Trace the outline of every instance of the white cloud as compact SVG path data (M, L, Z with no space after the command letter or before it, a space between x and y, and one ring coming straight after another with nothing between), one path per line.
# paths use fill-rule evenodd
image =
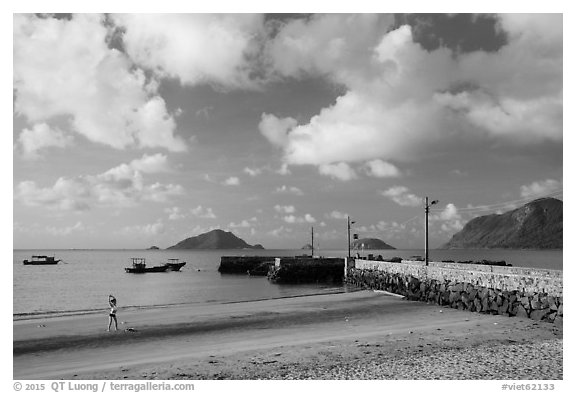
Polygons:
M258 176L258 175L262 174L262 169L260 168L253 168L245 167L243 171L249 175L249 176L254 177Z
M131 236L148 236L157 235L161 234L165 232L165 225L160 221L150 224L139 225L127 226L123 227L119 232L121 234Z
M522 185L520 193L523 198L534 198L546 196L554 192L556 192L562 189L562 182L552 179L547 179L542 181L536 181L528 185Z
M231 222L228 226L233 229L244 228L248 228L252 227L252 223L247 220L243 220L239 223L237 223Z
M371 54L365 49L374 47L378 41L381 31L387 31L392 25L394 20L392 15L363 14L325 14L323 15L314 15L306 19L294 19L285 24L267 47L268 54L274 63L275 70L284 76L301 77L311 74L326 75L339 83L343 80L351 83L363 73L371 74L378 70L372 68L370 61Z
M450 203L445 208L439 215L439 218L443 220L449 220L460 219L461 217L458 212L458 210L454 204Z
M283 206L281 205L275 205L274 208L277 212L282 213L288 214L295 213L296 210L294 206L290 205Z
M337 211L332 211L331 213L327 214L326 213L326 218L331 218L340 220L344 220L348 218L349 215L345 213Z
M287 228L283 226L279 226L281 227L274 229L267 233L270 235L274 237L281 238L283 238L288 235L292 233L292 228Z
M287 164L285 163L283 163L279 169L275 172L277 173L284 176L292 174L291 173L291 171L289 169Z
M263 15L239 14L230 15L222 14L124 14L113 16L114 22L124 28L123 41L129 56L139 65L152 70L157 74L164 77L178 78L182 84L193 85L209 83L226 88L254 87L258 84L251 73L258 46L257 38L263 31Z
M157 182L149 186L143 188L143 192L141 198L144 201L150 201L155 202L162 203L170 201L173 197L185 194L182 185L166 184L162 184Z
M86 228L82 222L79 221L74 225L61 228L50 226L46 228L46 232L51 235L56 236L67 236L73 233L77 232L81 232L86 230Z
M39 206L59 210L69 210L78 211L87 210L95 206L122 207L131 207L142 201L148 201L161 203L169 201L173 197L182 195L184 191L182 185L155 183L149 185L145 183L142 173L134 168L142 164L142 162L151 163L145 157L144 161L135 160L129 164L122 164L98 175L85 175L72 178L61 177L50 187L40 187L33 181L23 181L18 184L14 193L15 199L27 206ZM158 169L157 165L144 165L143 168L148 171Z
M381 192L382 195L389 198L398 204L402 206L408 206L417 207L422 206L423 201L422 198L410 193L408 188L401 186L395 186Z
M405 234L407 227L410 223L414 224L414 218L408 221L403 223L398 223L395 221L389 222L383 221L379 221L375 224L365 225L357 227L354 227L354 231L362 233L385 233L386 235L391 237ZM420 226L421 222L418 222L417 225Z
M174 151L186 151L186 146L182 139L174 135L176 127L174 119L167 111L165 101L157 95L157 84L153 81L148 82L142 70L136 68L122 52L107 46L108 29L104 25L104 16L92 14L74 15L70 20L38 17L31 14L14 14L13 24L15 112L24 115L31 123L48 122L55 118L64 116L70 118L71 128L91 141L120 149L128 147L161 147Z
M217 217L216 216L213 211L212 208L208 207L209 208L204 208L204 207L200 205L195 208L191 209L191 213L195 216L201 218L214 219Z
M23 157L27 159L35 159L40 157L39 151L49 147L58 147L63 148L72 144L73 137L64 134L60 129L53 129L45 123L34 124L33 129L25 129L20 133L19 142L22 149Z
M494 139L516 144L534 143L545 139L557 142L562 141L562 15L517 15L507 14L499 17L501 29L508 35L508 41L500 50L493 52L456 53L444 46L434 50L426 50L414 41L411 28L405 25L391 31L392 20L376 15L319 15L287 22L268 46L268 52L278 73L290 77L324 76L346 90L332 105L323 109L306 124L298 124L292 117L281 118L269 113L262 116L260 131L274 145L283 149L283 160L290 165L330 165L336 162L355 162L371 160L400 161L420 160L435 149L444 149L448 142L453 143L472 134L489 142ZM374 168L373 175L388 173Z
M285 185L276 188L274 192L279 193L292 194L300 196L304 195L303 191L297 187L291 186L289 187Z
M238 177L230 177L221 183L224 185L229 186L236 186L240 185L240 181Z
M185 218L186 216L179 207L170 207L172 208L167 208L163 210L168 214L168 219L171 220L179 220Z
M347 163L341 162L337 164L323 164L319 166L319 173L342 181L347 181L358 178L356 173Z
M366 172L369 176L381 178L390 177L399 177L401 174L397 167L387 162L378 159L366 162L365 166L366 168Z
M304 216L300 217L292 215L284 216L283 219L286 222L290 224L296 224L311 223L315 223L316 219L311 215L307 213Z
M158 152L157 154L151 155L144 154L142 158L133 160L129 165L136 170L145 173L154 173L169 172L171 169L168 163L167 156Z
M89 199L93 197L89 186L84 178L74 179L68 179L61 177L56 181L52 187L42 188L38 187L34 181L22 181L17 186L14 195L15 199L27 206L38 206L45 207L49 209L82 211L90 209Z
M269 114L263 113L259 125L260 132L267 138L269 142L278 147L285 147L289 141L288 132L297 125L297 121L293 118L289 118L280 119L273 115Z
M316 220L313 216L309 214L305 214L304 219L306 222L311 223L315 223L316 221Z
M441 224L440 228L444 232L452 233L461 230L464 226L465 223L460 214L457 208L454 204L450 203L442 211L437 213L431 214L429 218L431 222L440 222Z

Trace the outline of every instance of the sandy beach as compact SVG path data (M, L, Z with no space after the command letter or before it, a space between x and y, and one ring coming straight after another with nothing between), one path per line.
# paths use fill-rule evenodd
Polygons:
M360 291L356 292L220 304L197 304L135 309L119 309L119 331L107 332L107 312L19 319L13 321L13 379L212 379L471 379L554 380L563 378L562 350L563 326L520 318L485 315L415 302L380 292Z

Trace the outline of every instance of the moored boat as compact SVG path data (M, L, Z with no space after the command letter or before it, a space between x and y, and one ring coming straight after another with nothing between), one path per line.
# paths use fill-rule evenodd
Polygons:
M30 260L26 259L23 262L24 265L54 265L61 261L60 259L56 260L54 256L50 257L51 256L37 255L33 255Z
M132 267L126 267L125 270L128 273L138 273L161 272L165 272L169 267L165 265L160 266L146 267L146 263L145 258L131 258L132 262Z
M181 268L185 265L186 265L186 262L179 262L179 259L175 258L170 258L166 264L165 262L165 266L167 266L169 270L176 271L180 271Z

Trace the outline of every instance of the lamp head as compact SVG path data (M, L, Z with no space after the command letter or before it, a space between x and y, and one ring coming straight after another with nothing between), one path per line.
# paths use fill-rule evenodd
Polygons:
M437 200L435 200L431 202L431 205L434 205L438 203L440 201Z

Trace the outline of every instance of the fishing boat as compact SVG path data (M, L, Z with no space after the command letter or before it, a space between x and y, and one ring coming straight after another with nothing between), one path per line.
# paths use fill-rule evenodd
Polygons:
M186 262L179 262L179 259L175 258L170 258L166 264L165 262L165 266L168 266L168 270L176 271L180 271L181 268L185 265L186 265Z
M141 273L160 272L164 272L168 269L167 265L156 266L150 267L146 267L146 263L145 258L131 258L132 262L132 267L126 267L125 270L128 273Z
M51 256L37 255L33 255L30 260L26 259L23 262L24 265L54 265L61 261L60 259L56 260L54 256L50 257Z

